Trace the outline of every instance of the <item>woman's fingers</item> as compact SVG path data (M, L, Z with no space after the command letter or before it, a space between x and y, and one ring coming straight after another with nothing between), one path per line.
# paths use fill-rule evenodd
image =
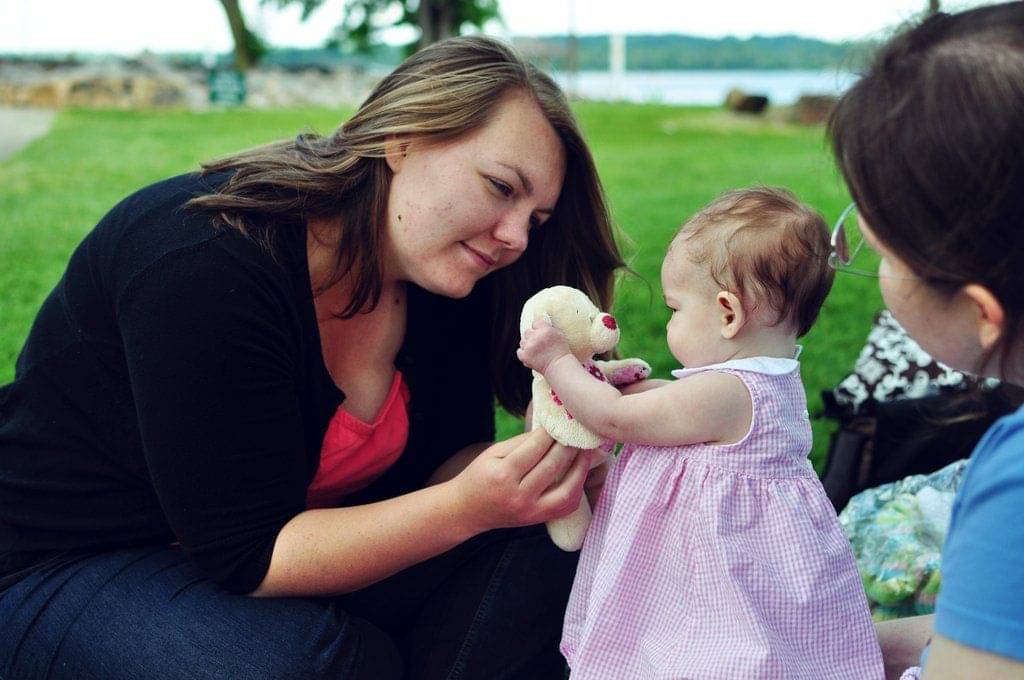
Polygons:
M529 433L523 433L509 438L495 444L491 447L491 451L494 458L502 459L507 457L520 446L526 444L529 437Z
M610 460L606 461L589 470L584 486L584 490L591 505L595 507L606 480L610 467ZM599 450L591 452L595 455L606 455Z
M554 442L550 435L542 428L538 428L530 432L513 437L509 442L516 442L508 451L506 455L502 456L511 467L516 479L520 480L543 458Z
M540 505L554 512L556 517L561 517L573 511L579 506L583 493L583 484L589 470L590 462L588 453L584 450L576 456L568 470L563 477L542 494L538 500Z
M576 458L580 457L578 449L566 447L560 444L555 443L549 449L545 455L521 478L520 487L525 490L539 495L555 483L562 479Z

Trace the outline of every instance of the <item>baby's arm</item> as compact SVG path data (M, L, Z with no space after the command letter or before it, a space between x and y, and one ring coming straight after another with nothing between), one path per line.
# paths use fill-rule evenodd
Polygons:
M640 393L672 384L673 381L661 379L646 379L623 386L619 388L622 394L627 395Z
M739 440L751 426L752 404L749 393L739 378L723 373L703 373L633 394L622 394L614 387L593 377L571 353L562 334L548 323L538 322L524 334L517 356L525 365L543 374L573 417L602 436L620 441L670 445L718 441L724 442Z
M740 379L725 373L710 372L702 373L634 394L620 394L616 388L596 380L570 355L565 355L550 364L544 375L566 407L580 422L603 436L619 441L663 445L739 441L749 429L752 415L752 402L748 391Z

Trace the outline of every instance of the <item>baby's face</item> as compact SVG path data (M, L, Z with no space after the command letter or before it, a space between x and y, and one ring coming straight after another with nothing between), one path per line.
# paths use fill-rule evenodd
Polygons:
M663 262L661 273L661 279L665 301L671 312L667 327L667 343L672 355L685 367L696 367L718 362L725 359L721 355L724 348L721 332L722 319L716 301L716 296L719 290L706 266L694 263L689 256L684 233L673 242Z

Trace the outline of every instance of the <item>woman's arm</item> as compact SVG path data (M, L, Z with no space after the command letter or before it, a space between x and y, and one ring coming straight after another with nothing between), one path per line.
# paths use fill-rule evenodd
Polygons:
M905 669L919 665L921 653L932 636L934 624L934 614L898 619L876 623L875 627L883 657L887 680L898 680Z
M969 680L977 678L988 680L1021 680L1024 676L1024 662L1019 661L963 645L938 635L933 638L926 666L922 675L922 680Z
M541 430L497 443L476 456L466 469L450 480L402 496L362 506L311 510L299 514L284 526L275 542L268 572L253 596L311 596L340 594L362 588L414 564L441 553L488 529L535 524L568 514L579 505L591 457L554 443L546 432Z
M428 486L451 480L464 470L476 457L490 446L493 442L481 442L464 447L446 460L433 472L426 482Z
M536 523L568 513L578 505L589 458L552 442L544 432L499 443L479 454L460 474L443 484L383 502L352 508L310 511L305 508L310 430L296 386L306 348L286 304L288 282L260 267L241 267L229 251L186 249L163 258L134 281L119 303L118 316L143 444L146 468L166 521L184 551L207 577L232 592L268 595L314 595L344 592L372 583L487 529Z

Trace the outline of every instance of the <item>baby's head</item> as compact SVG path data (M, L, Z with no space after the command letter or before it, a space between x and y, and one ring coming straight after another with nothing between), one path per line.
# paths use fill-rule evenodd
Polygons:
M728 359L746 346L756 349L795 340L809 331L832 284L834 272L827 262L830 250L828 228L819 214L801 203L788 190L766 187L733 190L715 199L687 221L675 237L664 260L661 277L667 305L674 311L668 326L668 344L674 356L686 366L706 365Z

